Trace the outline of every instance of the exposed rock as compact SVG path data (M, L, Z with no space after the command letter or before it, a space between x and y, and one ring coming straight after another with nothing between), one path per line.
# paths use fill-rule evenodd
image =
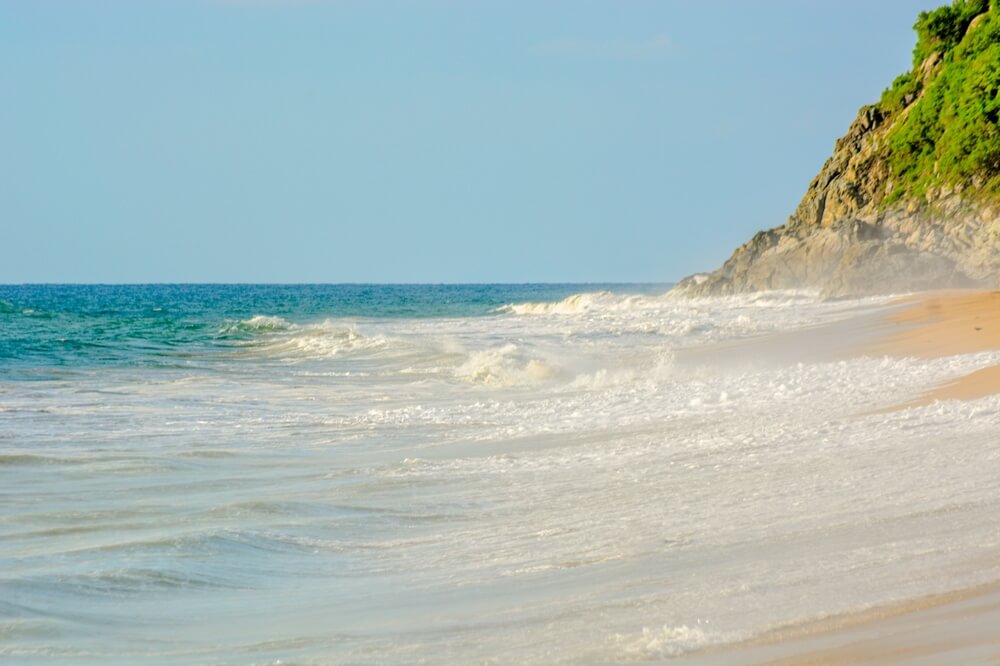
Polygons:
M1000 85L1000 4L983 0L954 0L949 5L919 14L915 27L919 60L887 90L879 103L863 107L807 189L797 207L784 225L759 233L736 250L718 270L684 279L675 291L696 295L725 294L780 288L813 288L832 296L908 291L939 287L1000 286L1000 123L997 119L997 89Z
M834 153L812 181L799 205L784 226L761 232L737 249L719 270L683 279L674 290L689 295L729 294L770 289L815 288L830 296L900 292L918 289L997 285L1000 274L1000 217L996 208L964 196L960 188L942 188L928 192L924 201L906 199L885 207L883 202L893 189L892 176L885 157L885 138L893 123L911 109L903 108L895 118L887 118L876 106L863 107L845 135L836 141ZM919 69L927 75L939 65L942 55L934 52Z

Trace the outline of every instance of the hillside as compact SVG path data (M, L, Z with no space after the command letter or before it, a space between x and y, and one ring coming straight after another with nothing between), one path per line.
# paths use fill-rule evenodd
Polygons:
M942 287L997 286L1000 269L1000 11L996 0L957 0L953 4L920 14L914 27L917 36L912 69L895 80L877 103L862 108L784 226L760 232L736 250L718 271L686 277L675 290L690 295L726 294L780 288L817 288L831 296L893 292Z

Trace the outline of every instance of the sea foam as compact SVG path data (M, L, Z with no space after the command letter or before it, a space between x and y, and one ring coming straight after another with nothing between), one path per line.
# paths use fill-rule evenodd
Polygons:
M255 316L229 324L220 329L221 334L230 334L244 332L268 332L288 330L294 326L289 321L279 316L259 315Z
M483 350L471 353L466 361L455 370L455 376L477 383L513 386L528 383L536 383L555 378L559 373L559 369L539 359L526 357L515 344L507 344L497 348Z
M596 290L544 303L534 287L482 304L470 289L470 316L330 316L324 311L273 317L294 311L284 300L257 304L219 336L221 314L210 311L196 341L173 340L140 363L33 368L23 381L0 378L0 437L14 446L0 461L0 560L5 563L0 599L20 599L0 622L3 656L82 653L95 662L147 658L173 662L426 662L608 663L676 658L802 621L989 581L1000 545L1000 396L879 412L1000 359L994 352L929 360L887 357L761 358L771 334L801 328L807 347L821 343L823 326L872 312L879 299L832 302L795 292L694 300ZM751 350L736 363L722 352L733 348ZM495 303L535 300L495 313ZM263 597L280 600L280 610L257 603ZM157 364L169 352L181 362Z

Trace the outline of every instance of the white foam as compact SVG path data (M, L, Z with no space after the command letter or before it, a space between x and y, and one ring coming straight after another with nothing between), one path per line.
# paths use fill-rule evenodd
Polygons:
M275 624L272 610L245 604L245 593L226 604L214 587L194 599L180 586L174 605L150 599L108 597L105 612L133 614L183 633L202 659L229 661L251 654L261 637L293 646L304 661L452 662L599 663L670 658L802 620L985 581L1000 549L1000 396L877 413L969 372L1000 362L998 352L930 360L878 357L817 361L698 365L680 351L849 317L881 302L875 299L830 303L803 292L697 300L593 293L503 316L445 319L328 321L304 324L248 319L263 332L204 372L185 371L169 382L145 369L104 370L74 384L5 384L1 396L7 435L47 461L12 457L38 492L38 506L21 504L0 549L16 566L7 576L48 585L60 572L123 567L95 556L105 542L134 544L120 551L130 567L173 565L193 580L207 571L220 586L279 595L291 621ZM223 517L242 537L207 541L212 557L181 557L164 545L219 531ZM214 653L228 625L211 618L238 618L247 641L236 655ZM89 615L102 598L51 589L52 603ZM36 530L88 528L43 543ZM85 497L71 491L83 472L95 487ZM191 620L191 603L226 610Z
M511 304L502 307L501 311L508 312L519 315L572 315L585 313L593 310L612 311L649 309L658 307L663 301L662 297L650 297L638 295L621 295L606 291L575 294L555 303L546 302Z
M499 347L471 353L466 361L455 370L456 377L475 383L505 386L514 386L541 382L555 378L560 373L557 368L539 359L526 357L516 345L508 343Z
M285 330L291 327L291 323L279 316L255 315L249 319L239 322L246 327L261 330Z
M254 315L253 317L230 324L220 329L220 333L227 334L243 331L261 332L280 331L291 329L294 325L287 320L279 316L261 315Z
M373 336L365 335L354 326L331 320L327 320L321 323L296 327L289 334L270 341L260 349L270 354L291 356L301 358L326 358L350 352L368 351L382 349L388 345L388 340L383 336L377 335Z
M616 634L610 640L624 659L645 661L679 656L696 649L716 643L725 642L708 634L700 627L690 627L686 625L674 626L665 625L659 628L643 627L640 632L628 635Z

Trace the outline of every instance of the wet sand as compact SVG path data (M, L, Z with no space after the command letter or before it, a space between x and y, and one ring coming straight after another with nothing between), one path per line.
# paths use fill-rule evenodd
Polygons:
M694 655L686 662L698 666L769 664L784 666L868 664L936 665L941 664L1000 664L1000 582L989 585L882 607L774 631L754 640L725 649Z

